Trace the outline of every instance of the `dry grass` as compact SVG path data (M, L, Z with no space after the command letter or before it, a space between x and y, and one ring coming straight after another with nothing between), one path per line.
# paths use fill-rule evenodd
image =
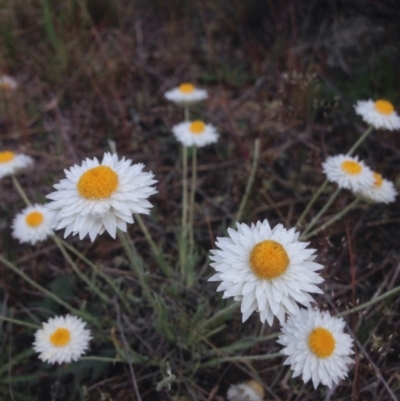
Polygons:
M134 400L133 381L137 384L143 400L224 400L228 385L254 377L264 384L267 400L389 400L400 396L399 373L399 303L397 295L347 318L349 332L357 338L355 362L349 377L332 393L323 387L316 390L291 376L279 359L251 363L233 362L203 368L199 365L213 359L209 351L217 349L219 355L233 355L223 348L243 338L275 333L280 327L262 327L256 315L242 326L240 314L235 312L223 330L201 342L188 346L195 318L210 317L224 305L213 284L205 281L212 274L205 256L233 220L248 180L254 138L261 138L260 161L253 189L242 219L247 223L266 218L273 224L281 223L290 228L324 178L319 169L325 157L348 149L365 127L353 114L352 105L359 98L386 97L399 106L398 44L396 26L389 17L396 12L396 3L387 2L387 11L367 0L330 9L322 2L254 1L250 3L235 1L114 2L83 0L61 2L17 0L3 4L0 13L0 70L16 77L20 83L18 92L0 100L0 147L15 149L35 157L35 173L20 176L29 198L41 202L68 167L86 157L101 156L109 139L115 140L119 154L143 163L156 174L158 194L151 199L155 207L145 223L170 262L179 253L175 235L180 220L181 184L179 148L169 129L182 119L181 111L163 99L164 91L183 81L192 81L210 90L210 99L193 113L214 123L223 135L218 145L199 151L199 174L195 216L196 242L199 247L198 267L203 274L192 288L185 288L176 280L171 284L152 261L148 267L165 306L176 319L161 322L141 300L141 290L119 243L104 235L92 243L72 238L68 241L103 268L128 294L135 311L133 317L112 304L105 307L78 281L50 241L35 247L20 246L10 237L9 225L23 204L8 178L0 181L1 232L0 251L40 284L57 292L77 308L83 304L102 322L90 354L112 356L123 347L123 332L136 352L148 356L151 363L134 365L134 377L127 365L86 362L55 370L40 363L30 350L34 332L3 322L0 337L0 400ZM400 284L400 254L398 250L400 211L398 202L388 206L361 206L311 241L323 266L325 296L318 297L319 305L337 312L369 300ZM1 265L2 314L37 322L53 313L65 312ZM397 133L375 132L357 153L387 178L399 183L400 140ZM256 355L280 351L273 340L253 344L250 348L237 351L236 355ZM128 229L143 260L151 261L149 248L137 224ZM177 379L170 392L154 390L166 372L159 369L168 360ZM341 194L330 212L331 216L349 202L350 194ZM327 198L327 192L313 209L315 215Z

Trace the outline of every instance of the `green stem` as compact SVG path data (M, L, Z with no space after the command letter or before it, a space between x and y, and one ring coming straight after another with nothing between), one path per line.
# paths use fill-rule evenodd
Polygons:
M322 231L328 227L341 218L349 211L361 200L360 198L356 198L356 199L342 210L319 227L310 233L307 234L302 237L302 240L305 240L315 235L321 231Z
M133 247L133 244L130 244L127 238L126 234L118 229L117 233L120 240L124 248L128 258L130 262L131 267L136 274L142 289L145 295L152 306L156 309L156 304L149 287L144 277L143 271L140 265L136 251Z
M104 279L121 301L127 312L132 314L133 312L130 306L128 301L119 288L115 283L115 281L102 271L96 264L92 262L88 259L80 252L61 238L58 238L62 245L77 256L79 258L90 267L94 270L93 271Z
M242 214L248 200L250 192L254 179L259 159L260 147L260 140L261 139L257 138L254 143L253 158L253 162L249 178L247 182L246 188L237 213L236 216L235 220L232 225L234 225L241 220Z
M181 274L184 278L186 275L186 270L187 248L188 240L187 242L188 228L187 214L188 212L188 183L187 179L188 167L188 154L187 147L184 145L182 145L182 217L181 238L179 247L180 259L180 266ZM188 104L184 104L184 121L189 123L190 119L190 109Z
M17 274L32 286L56 302L64 307L72 313L81 317L94 323L98 326L98 320L92 317L92 316L74 308L50 291L41 286L34 281L30 278L21 270L16 266L10 262L1 255L0 256L0 261L3 263L15 273Z
M299 218L295 225L296 228L299 229L303 220L306 216L313 205L318 198L320 194L324 191L328 184L328 180L325 180L325 181L314 194L310 201Z
M219 358L214 359L204 363L199 366L201 368L211 367L222 363L229 362L240 362L257 361L273 359L279 357L283 357L284 355L280 353L273 353L271 354L256 355L248 356L231 356Z
M181 273L184 278L185 274L185 270L187 249L187 233L188 235L187 226L187 208L188 204L187 195L187 147L184 145L182 145L182 221L181 230L180 253L180 265Z
M135 214L135 218L139 225L146 239L149 244L154 255L159 266L163 271L166 276L169 277L173 274L172 270L169 264L168 264L163 256L161 249L159 248L152 238L145 224L144 224L143 220L139 214Z
M400 286L398 286L383 294L372 299L351 309L341 312L335 315L337 317L342 317L353 313L362 310L391 296L399 292L400 292Z
M340 193L341 189L339 186L333 194L332 194L330 198L323 207L318 214L314 217L305 230L300 236L299 240L303 240L305 236L318 221L323 215Z
M31 206L32 205L30 201L26 195L15 175L11 175L12 180L15 187L19 193L24 202L27 206Z
M214 354L219 353L217 354L225 353L223 354L237 353L237 351L252 347L253 346L258 343L268 341L277 338L282 333L278 332L274 332L266 336L258 337L249 337L241 339L234 343L227 346L213 349L204 356L211 353Z
M32 359L30 358L34 353L33 349L32 348L28 348L28 349L16 355L9 359L8 363L3 362L1 366L0 367L0 375L2 378L2 384L7 382L4 380L6 380L4 376L3 377L4 372L9 371L9 374L7 380L8 383L11 383L11 377L20 376L18 375L12 375L10 371L13 367L18 365L22 363L27 363L29 362L24 362L25 359L27 361ZM8 347L10 353L12 349L12 348L9 344ZM10 398L9 397L10 401L14 401L14 399Z
M126 363L128 362L124 360L119 358L113 358L97 356L83 356L78 360L85 361L95 361L113 363Z
M192 172L191 191L189 211L189 238L190 254L192 253L194 245L194 226L193 228L194 220L194 211L195 197L197 182L197 147L193 145L192 150Z
M109 297L105 294L96 286L94 282L91 281L79 268L64 248L63 244L57 236L53 234L52 238L55 243L63 255L66 261L68 262L80 279L84 281L92 291L98 295L103 302L110 303Z
M40 329L41 326L31 323L26 322L12 318L0 315L0 320L2 320L19 325L25 326L28 327L35 329Z
M202 322L199 326L199 331L211 326L217 321L221 318L235 310L240 306L240 302L234 302L234 303L223 309L219 311L215 314L209 319L205 321Z
M372 131L373 130L373 126L369 126L366 130L360 137L347 153L348 156L352 155L352 154L367 137Z
M189 122L190 120L190 110L189 105L185 104L184 107L184 120L185 122Z

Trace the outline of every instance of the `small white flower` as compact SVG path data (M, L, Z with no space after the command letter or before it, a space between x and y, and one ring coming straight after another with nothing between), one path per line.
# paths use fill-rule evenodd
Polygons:
M323 170L329 181L337 183L340 188L349 189L356 193L373 185L374 180L373 173L364 163L363 161L359 161L357 156L353 157L341 154L334 156L328 157L326 161L322 164Z
M9 76L5 75L1 76L0 77L0 90L3 91L12 91L16 89L18 85L17 81L13 78Z
M22 154L17 154L11 151L0 151L0 178L10 175L14 174L20 170L29 167L33 165L33 159L29 156Z
M192 104L203 100L208 97L207 91L203 89L196 88L193 84L189 83L183 83L177 87L164 93L165 98L175 103L183 105L188 104Z
M56 212L57 230L65 228L64 238L72 233L82 239L88 234L92 241L106 230L115 239L117 228L126 233L128 223L134 223L132 215L136 213L149 214L149 209L153 205L146 199L157 191L151 185L157 182L152 173L142 172L144 165L140 163L131 166L131 160L127 160L123 157L119 162L117 154L105 153L101 164L96 158L83 161L81 165L75 165L68 170L64 170L67 178L54 185L57 190L46 197L52 200L47 206Z
M39 353L39 357L42 361L47 362L52 364L57 363L69 363L78 360L85 352L88 348L91 337L90 331L85 329L86 323L74 316L69 315L50 318L47 323L43 323L43 328L38 330L35 334L35 339L33 346L34 350Z
M369 124L378 129L396 130L400 129L400 118L394 109L394 106L389 101L380 99L376 101L371 100L363 101L358 101L354 107L357 114L361 116L365 122Z
M249 227L245 224L237 223L237 231L228 228L229 238L217 238L216 244L220 249L211 251L211 265L218 272L208 281L222 281L216 291L224 291L223 298L233 297L241 302L241 310L243 314L243 321L246 321L253 311L259 311L261 323L267 321L270 326L276 315L282 324L285 320L285 313L297 313L299 309L297 302L307 307L314 301L309 293L323 293L316 285L324 281L316 271L322 268L321 264L313 262L315 249L306 249L308 243L298 241L299 233L293 228L287 231L281 223L271 229L269 222L265 220Z
M53 229L54 227L52 223L54 215L54 213L43 205L35 204L25 208L18 214L15 217L12 224L12 234L14 238L18 239L20 243L29 243L34 246L36 242L45 240L49 236L53 234Z
M196 120L192 122L183 122L178 124L172 128L172 130L177 140L181 142L184 146L189 147L193 146L202 147L209 144L217 142L219 135L214 127L210 124L204 124L204 121Z
M340 318L331 317L329 313L313 309L302 309L299 313L289 317L286 323L282 325L282 334L279 336L278 343L284 346L282 354L289 356L283 364L290 365L293 372L293 378L301 375L305 383L311 379L315 388L321 383L331 388L333 384L346 377L348 372L348 365L353 363L352 359L348 356L353 353L352 348L352 340L350 336L343 332L345 325L344 319Z
M365 200L380 203L389 203L394 202L397 192L392 182L383 178L379 173L373 172L374 179L374 183L370 187L362 189L357 195L358 195L365 199Z
M264 396L264 389L259 383L254 380L251 380L246 382L233 385L230 386L227 393L227 397L229 401L262 401Z

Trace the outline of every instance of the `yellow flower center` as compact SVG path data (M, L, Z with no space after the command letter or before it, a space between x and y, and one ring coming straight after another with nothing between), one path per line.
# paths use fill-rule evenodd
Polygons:
M308 344L311 350L317 357L322 358L326 358L330 356L333 352L335 348L335 339L330 331L322 327L318 327L313 329L308 337Z
M86 171L80 178L77 184L78 191L81 196L87 199L99 199L108 198L118 187L119 180L117 174L114 170L107 166L97 166L99 167L92 168Z
M185 94L188 94L194 92L195 88L194 85L193 85L189 83L183 83L179 85L179 91Z
M261 384L254 380L250 380L245 382L245 384L249 386L259 397L261 399L263 399L265 394L264 389Z
M199 120L195 120L197 121L194 121L190 124L189 129L190 130L192 134L198 135L203 133L205 129L205 123Z
M376 101L374 105L375 106L375 110L382 114L387 115L389 115L393 113L394 111L394 107L391 102L384 100L380 99Z
M2 82L1 85L1 89L5 91L10 91L12 88L10 83L8 82Z
M375 173L373 173L374 181L374 187L379 188L382 186L383 180L382 176L378 173L373 172Z
M351 160L345 160L344 162L343 160L341 167L344 172L350 175L358 175L362 171L362 167L358 162Z
M51 334L50 338L50 342L55 346L58 347L62 347L66 345L70 342L71 338L71 334L69 330L65 328L58 328Z
M4 151L0 152L0 163L6 163L14 159L15 155L13 152L9 151Z
M250 253L250 259L249 257L250 266L256 276L260 279L270 280L279 277L284 274L288 267L290 262L287 252L281 244L272 240L265 240L260 242L253 247Z
M31 211L26 217L26 224L30 226L31 227L36 227L40 225L43 222L44 218L43 214L37 211Z

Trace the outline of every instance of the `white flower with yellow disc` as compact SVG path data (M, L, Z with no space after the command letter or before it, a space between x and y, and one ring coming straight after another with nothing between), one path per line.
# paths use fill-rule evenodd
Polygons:
M383 178L379 173L373 172L374 182L371 186L363 189L357 194L369 202L380 203L389 203L394 202L397 195L397 192L392 182Z
M314 249L306 249L308 243L298 241L299 234L294 228L286 230L281 223L271 229L269 222L265 220L250 227L243 223L237 223L237 230L228 229L229 238L217 238L216 244L220 249L211 251L211 266L218 272L208 281L222 281L216 291L224 291L224 298L233 297L241 302L241 310L243 314L243 321L247 320L253 311L259 311L261 322L267 321L269 325L273 324L274 316L278 316L279 322L284 323L286 313L293 314L299 311L298 303L307 307L314 301L310 293L323 293L316 285L324 281L316 271L320 270L323 266L312 261L316 258Z
M371 100L363 101L358 101L354 107L357 114L361 116L365 122L369 124L378 129L399 130L400 128L400 116L396 112L392 103L386 100L380 99L376 101Z
M189 83L182 83L177 87L173 89L168 91L164 93L165 98L171 101L182 105L195 103L203 100L208 97L207 91L203 89L196 88L193 84Z
M8 150L4 151L0 151L0 178L17 173L20 170L29 167L33 164L33 159L29 156L22 154L18 154Z
M105 153L101 164L96 158L84 160L81 165L75 165L68 170L64 170L66 177L53 187L58 190L46 196L53 201L46 206L56 212L57 229L65 229L64 238L72 233L82 239L88 234L92 241L106 230L115 239L117 228L126 233L128 223L134 223L132 215L136 213L149 214L149 210L153 205L146 199L157 191L151 186L157 182L152 173L142 171L144 165L140 163L131 166L131 161L123 158L119 161L116 154Z
M35 204L25 208L18 214L15 217L12 224L12 236L20 241L20 243L29 243L34 246L37 242L45 240L48 237L53 234L54 227L53 222L54 212L45 207L44 205Z
M39 357L42 361L47 362L52 364L57 363L69 363L77 360L85 353L88 348L91 337L90 331L85 329L86 323L79 318L71 315L50 318L47 323L43 323L43 327L35 333L35 340L33 344L33 349L39 353Z
M342 154L330 157L322 164L323 170L327 177L328 181L337 183L340 188L351 190L356 193L373 185L374 181L373 173L370 168L365 165L364 162L359 160L357 156L354 157Z
M195 146L200 147L213 143L217 142L219 135L214 127L210 124L205 124L204 121L196 120L192 122L183 122L178 124L172 128L172 130L177 140L187 147Z
M13 78L9 76L5 75L1 76L0 77L0 91L10 92L14 90L18 87L18 85L17 81Z
M302 309L298 314L290 316L285 324L283 324L281 329L282 333L277 342L285 347L280 352L288 357L283 364L290 365L294 372L293 377L301 376L306 384L311 378L315 389L321 383L331 388L335 382L335 384L347 376L349 366L354 361L348 356L353 353L352 346L353 341L349 335L343 332L345 325L344 319L340 318L331 317L328 312L321 312L315 309Z
M264 397L264 390L261 384L254 380L250 380L242 383L236 384L230 386L227 392L227 397L228 401L263 401Z

